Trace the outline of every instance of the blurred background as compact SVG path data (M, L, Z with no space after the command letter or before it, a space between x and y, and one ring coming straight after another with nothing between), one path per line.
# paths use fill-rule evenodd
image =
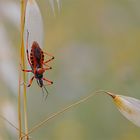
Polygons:
M28 104L28 114L29 128L32 128L36 124L51 114L72 103L88 95L92 92L101 89L110 91L115 93L133 97L140 99L139 89L140 91L140 60L140 46L140 7L140 0L91 0L61 0L61 8L58 8L57 1L52 2L45 0L40 1L36 0L40 8L43 19L44 29L44 50L54 55L55 59L50 65L54 68L46 73L45 75L48 79L53 80L54 84L47 87L49 95L46 101L44 100L42 91L38 86L35 80L32 85L28 90L27 94ZM101 94L94 97L87 102L82 104L78 107L76 107L52 120L44 126L31 134L33 140L103 140L140 140L140 129L125 119L119 112L114 105L110 97ZM15 125L18 125L17 116L17 102L18 80L18 70L20 42L20 1L16 0L1 0L0 3L0 85L0 114L4 116ZM0 118L0 140L11 140L17 138L17 131Z

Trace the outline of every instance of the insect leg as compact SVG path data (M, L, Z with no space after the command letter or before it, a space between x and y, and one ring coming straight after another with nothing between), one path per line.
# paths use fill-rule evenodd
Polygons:
M46 67L52 69L50 68L53 68L48 65L44 63L43 63Z
M54 56L50 54L49 54L46 52L43 53L45 54L51 57L51 58L44 62L43 64L47 63L53 60L54 58Z
M34 77L34 75L30 80L28 85L26 86L29 87L30 87L33 81Z
M21 69L22 71L27 72L34 72L31 70L26 70L22 68L21 64L20 63Z
M41 78L45 81L48 82L48 86L49 85L53 84L53 82L45 78Z
M43 68L44 71L52 69L52 67L47 67L49 68Z
M29 57L28 44L29 33L27 29L27 38L26 49L27 59L31 67L32 67Z
M22 71L27 72L32 72L32 70L28 70L22 69Z
M53 57L48 60L42 63L45 64L53 60L55 58Z

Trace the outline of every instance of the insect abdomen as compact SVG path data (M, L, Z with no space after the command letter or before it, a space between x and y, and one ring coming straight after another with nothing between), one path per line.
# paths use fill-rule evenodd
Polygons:
M42 65L44 61L44 53L43 52L39 46L39 44L38 43L34 41L32 45L30 56L30 60L33 67L42 67Z

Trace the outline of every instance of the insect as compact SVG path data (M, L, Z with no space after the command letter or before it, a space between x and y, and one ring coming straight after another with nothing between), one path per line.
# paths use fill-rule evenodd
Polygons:
M31 86L34 79L35 78L39 87L41 87L44 94L43 88L44 88L48 96L48 92L43 82L43 81L47 82L48 86L49 85L53 84L53 82L49 80L48 79L43 77L44 72L53 68L47 65L47 64L54 59L54 56L51 55L46 52L43 52L43 51L40 47L38 43L35 41L34 40L31 47L31 51L29 55L28 47L28 43L29 33L27 30L27 40L26 49L27 59L29 64L31 68L31 70L26 70L22 69L22 71L26 72L30 72L34 74L30 80L27 86L28 87L30 87ZM44 56L46 55L50 57L48 60L44 60Z

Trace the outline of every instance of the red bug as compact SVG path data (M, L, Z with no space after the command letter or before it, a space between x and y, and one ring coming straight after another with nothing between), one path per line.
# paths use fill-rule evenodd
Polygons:
M43 52L43 51L40 47L38 43L35 41L32 43L30 55L29 57L28 47L28 43L29 33L27 30L27 40L26 49L27 59L29 64L31 68L31 70L26 70L22 69L22 71L27 72L31 72L35 75L30 79L28 86L27 84L27 87L30 87L34 79L35 78L37 82L37 83L42 89L43 92L43 86L44 88L47 93L48 96L48 92L44 85L43 81L45 81L49 84L47 85L53 84L53 82L49 80L48 79L43 77L43 73L47 70L51 69L53 68L49 66L46 64L54 59L54 56L51 55L46 52ZM44 55L46 55L50 57L51 57L51 58L45 61L44 59Z

